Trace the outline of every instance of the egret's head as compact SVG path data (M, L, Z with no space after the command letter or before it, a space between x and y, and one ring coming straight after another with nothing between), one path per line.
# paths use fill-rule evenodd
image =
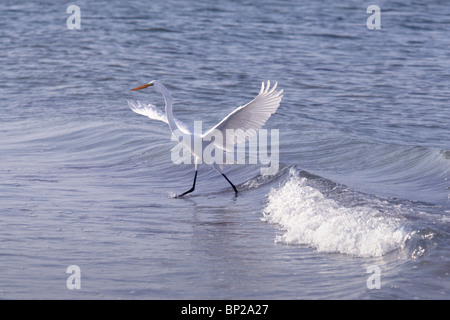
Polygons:
M148 83L133 89L130 91L135 91L146 88L150 86L156 85L155 84L156 80L154 80Z

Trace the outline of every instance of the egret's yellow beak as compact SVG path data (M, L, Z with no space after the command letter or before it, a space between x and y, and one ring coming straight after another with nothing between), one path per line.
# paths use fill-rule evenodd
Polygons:
M148 83L133 89L130 91L135 91L143 89L153 85L152 81L151 83Z

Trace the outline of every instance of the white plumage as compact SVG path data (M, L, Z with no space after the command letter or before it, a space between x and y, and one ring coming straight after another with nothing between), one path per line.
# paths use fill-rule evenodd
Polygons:
M257 133L269 118L278 108L281 102L283 90L276 91L277 83L271 88L268 80L266 86L262 83L259 94L252 100L246 104L237 108L215 126L203 134L195 133L191 127L173 117L172 108L172 98L167 88L159 80L155 80L136 88L131 91L138 90L153 86L162 94L166 102L165 109L165 114L152 104L143 105L139 102L128 101L129 107L135 112L153 119L167 123L173 134L176 130L180 130L186 137L183 142L189 151L194 155L195 161L195 174L193 186L190 190L180 195L181 196L191 192L195 189L195 185L197 174L197 164L201 161L204 149L211 142L212 136L216 137L213 141L214 145L219 148L226 151L233 151L235 143L240 143L244 141ZM222 174L231 185L237 195L237 189L223 173L220 164L212 163L212 165L218 172ZM195 140L201 138L202 154L198 154L199 150L194 150ZM223 139L216 139L217 133L220 133Z
M219 143L221 142L214 143L219 147L225 150L227 150L235 144L243 142L257 132L265 123L273 113L275 113L281 102L283 90L275 91L277 83L270 89L270 81L267 81L267 86L265 87L263 81L259 94L250 102L236 109L227 116L219 123L204 134L203 138L209 141L210 140L209 135L218 130L222 133L224 146ZM228 133L232 132L231 136L226 134L229 129Z

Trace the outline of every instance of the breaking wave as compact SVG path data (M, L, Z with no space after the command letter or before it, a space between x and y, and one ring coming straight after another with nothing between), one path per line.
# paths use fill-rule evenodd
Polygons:
M328 197L319 190L309 185L307 177L300 177L297 171L291 167L287 182L278 189L272 189L268 195L268 201L263 211L263 221L277 225L282 233L276 236L275 241L292 245L304 245L314 248L319 252L340 253L361 257L378 257L395 250L404 248L407 241L411 236L413 232L408 229L404 219L394 208L392 213L380 199L376 204L353 205L346 206Z

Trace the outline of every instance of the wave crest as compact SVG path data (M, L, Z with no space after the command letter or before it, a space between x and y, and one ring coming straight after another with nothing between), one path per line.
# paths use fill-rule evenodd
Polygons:
M272 189L268 195L268 202L263 211L263 216L262 220L279 226L283 233L277 236L275 241L284 243L305 245L315 248L320 252L341 253L364 257L378 257L394 250L404 248L406 241L411 237L400 217L392 215L371 206L360 206L346 207L327 197L317 189L307 185L307 179L300 177L295 170L291 169L290 176L287 182L278 189Z

